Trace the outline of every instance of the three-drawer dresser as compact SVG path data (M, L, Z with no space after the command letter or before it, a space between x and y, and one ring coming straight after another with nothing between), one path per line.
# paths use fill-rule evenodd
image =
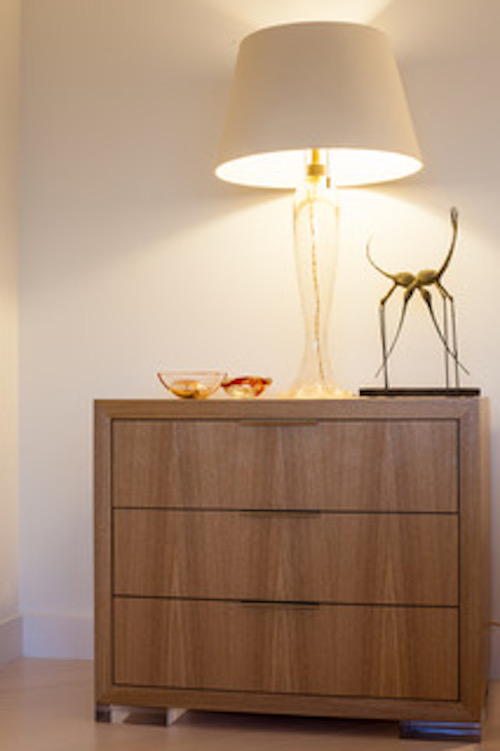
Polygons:
M489 533L489 439L486 401L479 398L366 398L339 400L135 400L97 401L95 405L95 517L96 717L109 720L115 708L197 709L337 717L394 719L400 722L403 734L431 734L444 730L477 738L485 702L488 665Z

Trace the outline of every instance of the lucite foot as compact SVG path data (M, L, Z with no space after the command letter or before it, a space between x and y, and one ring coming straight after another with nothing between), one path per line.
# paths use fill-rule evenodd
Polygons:
M162 708L138 707L115 705L96 705L95 710L95 720L99 722L112 723L117 724L121 723L132 724L170 726L176 722L188 709L176 708Z
M400 737L403 738L437 740L455 740L467 742L479 742L481 738L481 723L460 723L409 721L400 722Z

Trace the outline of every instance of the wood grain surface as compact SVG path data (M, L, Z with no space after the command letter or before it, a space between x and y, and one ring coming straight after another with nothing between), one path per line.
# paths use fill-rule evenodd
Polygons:
M458 699L457 610L449 608L398 608L388 607L281 605L273 603L242 604L238 603L119 598L115 602L114 662L116 683L180 688L233 690L441 700Z
M452 512L457 510L457 428L455 420L431 421L414 420L392 421L294 422L287 424L277 421L163 421L119 420L113 426L113 504L122 507L190 507L256 509L276 508L287 509L435 511Z
M114 594L277 600L308 600L353 603L385 603L437 605L458 605L458 521L456 516L431 514L354 514L161 510L151 509L114 509Z

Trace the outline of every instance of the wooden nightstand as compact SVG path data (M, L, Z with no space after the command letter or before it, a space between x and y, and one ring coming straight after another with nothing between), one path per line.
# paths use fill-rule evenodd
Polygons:
M478 734L487 684L489 569L489 442L486 400L477 398L363 399L323 401L173 401L97 401L95 414L96 630L96 702L99 718L109 718L112 706L203 709L400 720L404 734L446 729L445 722L468 737Z

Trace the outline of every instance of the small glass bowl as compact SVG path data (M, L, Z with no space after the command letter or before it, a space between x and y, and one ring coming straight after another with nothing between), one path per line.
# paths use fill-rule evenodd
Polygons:
M228 395L234 398L254 398L262 394L267 387L273 382L271 378L251 376L242 376L240 377L222 381L222 386Z
M204 399L212 395L221 385L224 380L227 376L226 372L212 371L166 371L157 373L159 379L166 389L179 398L190 399Z

